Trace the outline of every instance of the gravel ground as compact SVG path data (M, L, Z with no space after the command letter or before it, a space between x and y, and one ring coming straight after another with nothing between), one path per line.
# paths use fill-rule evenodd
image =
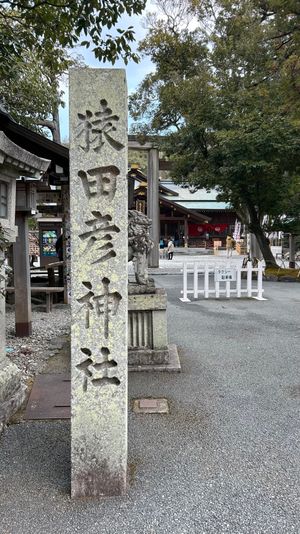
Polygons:
M178 345L182 363L182 373L129 373L129 399L155 396L168 398L171 410L169 415L136 415L129 411L129 448L130 484L126 497L105 499L99 502L70 500L70 422L28 422L10 426L0 440L0 534L23 534L30 531L39 534L300 534L299 499L299 437L299 347L300 343L299 320L300 291L294 283L265 283L265 295L270 300L262 302L244 299L196 301L189 304L180 303L181 276L156 276L157 281L168 289L169 340Z
M31 337L15 338L15 315L13 309L7 311L6 316L6 354L22 371L24 378L30 377L34 375L42 369L46 361L61 348L65 337L69 334L70 328L70 307L62 305L56 305L50 313L34 310L32 313L32 328L33 332Z

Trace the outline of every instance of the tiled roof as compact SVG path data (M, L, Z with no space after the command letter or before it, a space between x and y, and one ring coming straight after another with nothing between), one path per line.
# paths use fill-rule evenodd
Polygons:
M200 189L193 192L188 188L183 187L174 183L170 181L160 181L160 185L166 187L170 190L174 192L174 196L170 195L167 196L168 200L171 200L177 204L188 209L195 210L221 210L230 209L230 204L223 202L218 201L217 198L218 193L215 189L208 191L204 189Z
M173 202L187 209L192 210L200 210L198 211L207 210L226 210L231 209L233 212L233 210L228 203L216 201L182 201L174 200L172 199Z

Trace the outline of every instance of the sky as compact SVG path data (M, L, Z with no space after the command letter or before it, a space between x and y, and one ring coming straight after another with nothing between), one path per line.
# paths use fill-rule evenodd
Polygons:
M152 71L154 67L149 58L142 58L138 64L130 60L127 67L121 59L113 65L108 62L102 63L96 60L91 50L81 47L77 47L75 51L78 54L82 56L87 66L95 68L95 67L112 68L125 68L126 72L128 88L128 93L131 94L142 80L146 74ZM129 25L134 27L136 38L136 42L132 45L132 49L135 51L139 41L147 34L143 24L143 19L147 10L154 10L151 0L147 0L147 4L146 9L143 15L129 17L128 15L124 16L120 20L119 26L126 29ZM67 142L69 138L69 122L68 87L65 81L61 87L65 94L64 95L65 107L60 109L60 120L61 136L62 142Z

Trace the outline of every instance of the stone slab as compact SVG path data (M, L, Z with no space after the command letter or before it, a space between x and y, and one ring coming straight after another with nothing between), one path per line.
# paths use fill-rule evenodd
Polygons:
M168 357L168 363L159 365L155 364L145 365L133 365L128 366L128 371L133 372L181 372L181 365L178 353L177 346L174 344L169 344L168 347L169 354Z
M128 366L158 365L169 364L169 351L167 346L166 348L161 350L149 349L145 348L136 350L128 350Z
M28 420L70 419L71 379L70 374L60 374L54 373L52 374L40 374L35 379L27 404L24 418Z
M137 414L169 414L169 407L167 399L163 398L152 399L148 399L135 399L133 402L133 412Z
M156 291L154 280L149 278L148 280L148 284L147 285L143 285L139 284L136 282L131 280L129 276L128 293L129 295L150 294L154 294Z
M165 290L158 288L154 294L129 295L128 300L128 310L131 311L158 310L165 310L167 306L167 295Z

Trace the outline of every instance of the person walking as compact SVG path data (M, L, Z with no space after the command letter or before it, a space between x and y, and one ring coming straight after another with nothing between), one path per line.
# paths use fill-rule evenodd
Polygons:
M234 241L232 237L233 236L227 235L226 240L226 246L227 258L232 257L232 252L234 244Z
M170 236L167 249L168 255L168 260L172 260L173 259L174 249L174 244L172 239Z

